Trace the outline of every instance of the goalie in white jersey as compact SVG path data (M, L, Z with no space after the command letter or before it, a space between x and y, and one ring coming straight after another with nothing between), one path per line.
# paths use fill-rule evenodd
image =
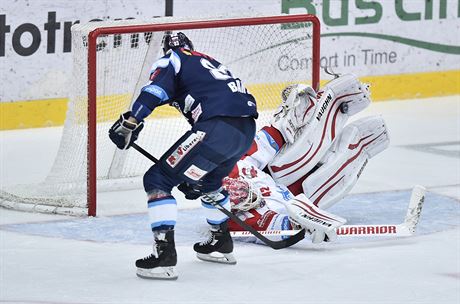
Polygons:
M356 183L369 159L388 147L389 139L384 120L379 116L374 116L362 118L346 125L348 118L367 107L370 102L370 94L368 85L363 84L353 75L347 74L330 81L318 94L311 88L304 85L291 85L282 92L283 101L269 126L265 126L257 133L251 148L237 164L229 177L224 179L224 187L230 194L232 209L240 218L258 230L287 230L305 228L309 231L313 242L331 241L336 238L335 229L344 224L347 220L323 210L332 206L344 197ZM237 223L231 222L229 226L232 231L243 230Z

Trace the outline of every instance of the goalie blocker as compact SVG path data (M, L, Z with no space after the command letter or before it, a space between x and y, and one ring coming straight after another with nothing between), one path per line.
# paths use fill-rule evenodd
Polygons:
M290 221L307 230L311 234L312 243L319 243L323 242L334 241L337 237L336 229L346 223L346 219L320 209L311 203L309 199L303 194L299 194L292 200L285 203L285 207L289 215Z

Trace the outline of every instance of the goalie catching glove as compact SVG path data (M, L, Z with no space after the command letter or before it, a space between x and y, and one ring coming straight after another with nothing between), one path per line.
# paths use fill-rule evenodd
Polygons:
M271 122L272 126L280 131L285 141L292 144L295 140L295 135L299 129L308 124L314 113L316 102L316 92L311 87L301 84L295 84L287 87L282 91L282 96L283 102L279 107Z
M112 141L120 149L124 150L129 148L137 139L139 134L144 126L143 122L138 123L128 120L131 116L131 112L129 111L119 116L120 117L109 130L109 136Z
M334 241L337 237L336 229L346 223L345 219L333 214L320 209L310 202L308 198L303 194L299 194L292 200L286 203L285 206L288 212L291 222L306 229L311 234L312 243L317 243Z

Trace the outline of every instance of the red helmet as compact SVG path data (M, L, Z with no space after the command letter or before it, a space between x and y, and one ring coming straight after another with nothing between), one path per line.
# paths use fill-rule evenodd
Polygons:
M245 211L261 207L266 203L262 199L260 193L257 188L253 187L252 183L246 179L240 178L231 178L227 177L223 179L223 188L228 192L230 197L231 206L232 210Z

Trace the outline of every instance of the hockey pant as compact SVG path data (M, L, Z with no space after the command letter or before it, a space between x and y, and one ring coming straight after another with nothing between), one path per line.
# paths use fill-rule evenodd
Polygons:
M229 219L209 203L210 198L225 208L230 210L230 204L227 193L221 189L222 179L229 174L236 163L250 146L255 132L255 122L253 118L240 118L218 117L195 124L190 131L186 132L160 159L160 161L149 169L144 176L144 188L148 195L149 216L152 230L163 230L173 228L176 223L177 213L177 202L171 194L173 187L185 182L198 185L202 193L207 193L206 199L202 199L202 204L205 208L205 214L209 224L218 224Z

